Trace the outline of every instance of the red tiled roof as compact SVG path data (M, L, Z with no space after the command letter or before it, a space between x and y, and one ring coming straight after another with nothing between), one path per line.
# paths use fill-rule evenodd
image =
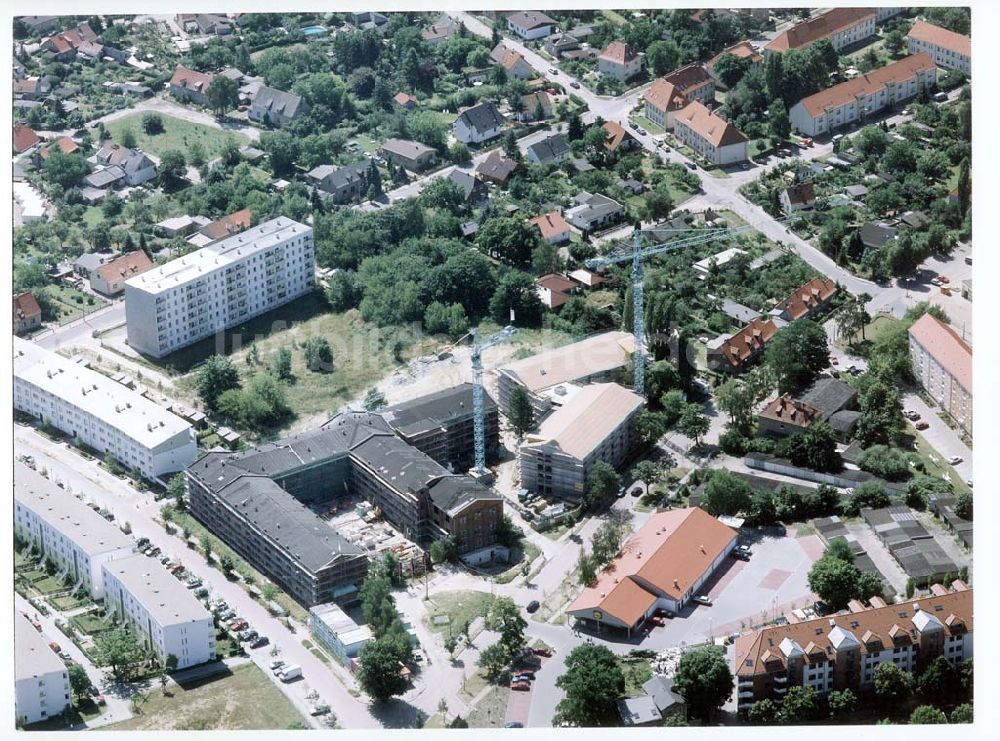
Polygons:
M809 204L815 201L815 192L812 182L799 183L789 187L785 191L789 200L792 205L803 204Z
M71 154L79 151L79 146L71 137L63 136L48 146L42 149L39 153L43 161L47 159L54 147L66 154Z
M537 227L540 231L543 238L548 239L570 231L569 226L562 215L557 211L552 211L529 220L529 223Z
M765 418L806 429L817 421L822 420L822 413L811 406L802 402L798 401L787 395L782 395L770 402L761 412L759 416Z
M718 147L747 142L747 137L738 130L736 126L713 113L699 101L693 101L677 114L675 121L681 122L710 143L713 147Z
M18 322L34 316L40 316L41 310L39 304L31 292L24 292L13 297L13 321Z
M926 313L911 326L909 333L947 373L951 375L967 392L972 393L972 347L956 333L954 329L929 313Z
M849 103L859 97L872 94L889 83L897 83L911 79L921 71L935 70L936 66L928 53L922 52L907 57L897 62L885 66L802 99L797 105L803 105L808 113L815 118L828 108L835 108Z
M142 249L121 255L96 269L96 273L106 282L112 283L121 278L130 278L152 268L153 264L149 257Z
M682 109L688 103L687 99L676 85L663 78L659 78L653 84L643 95L644 100L658 110L665 112Z
M967 36L948 30L922 20L917 20L907 35L908 38L913 38L956 53L971 58L971 39Z
M177 86L197 92L204 93L207 88L214 79L214 75L203 73L178 65L169 83L172 86Z
M401 106L405 106L410 103L416 104L417 99L414 95L407 93L401 91L394 96L394 101Z
M20 153L37 144L40 140L37 134L29 127L22 123L16 123L13 128L13 148L15 152Z
M604 49L599 58L621 65L624 65L633 60L637 57L637 53L629 45L622 41L613 41Z
M836 282L829 278L825 279L816 277L794 291L783 301L776 306L787 314L790 321L801 318L809 314L815 308L829 300L838 290Z
M697 63L693 63L679 68L663 76L661 79L673 84L679 88L682 92L714 82L704 65Z
M522 54L512 49L506 49L504 54L500 62L501 66L503 66L505 70L510 70L520 62L526 61Z
M551 291L564 293L573 290L577 288L576 283L561 275L550 273L536 279L536 284Z
M722 344L721 350L727 361L735 368L739 368L766 345L778 331L778 327L772 319L755 318Z
M69 32L65 32L48 38L48 45L55 53L60 54L74 50L80 43L72 43L70 39Z
M200 233L214 240L222 239L228 236L242 231L252 226L252 214L250 209L245 209L232 213L208 224L200 230Z
M839 7L798 24L776 36L765 48L775 52L782 52L792 49L798 49L857 25L875 16L875 8L851 8Z
M707 62L706 66L712 70L721 57L727 54L735 56L742 59L749 59L752 64L757 64L764 60L762 56L749 41L741 41L725 49Z
M608 121L603 124L603 128L607 131L608 137L603 146L610 151L615 151L627 140L634 140L634 138L626 129L616 122Z

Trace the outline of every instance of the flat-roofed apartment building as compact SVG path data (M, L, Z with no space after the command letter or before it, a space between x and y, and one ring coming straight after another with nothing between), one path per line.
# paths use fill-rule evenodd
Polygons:
M152 479L184 469L197 458L196 436L190 425L160 406L105 376L26 340L14 336L14 408L73 437L78 437L89 447L113 458L127 469L137 468L144 477Z
M315 265L312 228L283 217L279 217L186 255L129 280L125 284L126 317L129 346L140 352L158 358L271 310L313 290Z
M61 714L71 704L70 689L67 667L46 642L42 636L23 615L16 611L14 618L15 721L20 726L40 722Z
M185 585L157 562L140 554L105 563L103 569L105 608L133 630L140 644L165 663L171 655L177 657L177 669L183 669L214 660L216 656L215 631L213 617Z
M822 39L829 39L835 50L839 52L846 47L873 36L879 19L876 8L857 8L839 7L804 21L780 33L764 47L765 55L784 52L793 49L803 49Z
M696 506L654 514L624 545L619 554L598 576L594 586L585 588L567 610L568 615L583 624L626 631L630 634L659 608L676 614L684 607L726 559L738 541L736 531Z
M335 417L318 430L301 434L242 453L209 452L186 470L193 514L235 550L305 606L353 599L367 571L368 558L365 550L347 540L312 511L338 499L353 496L363 498L379 509L383 518L407 538L424 546L445 535L453 536L461 553L493 544L502 518L502 497L467 476L455 475L395 434L382 415L364 412L348 412Z
M937 656L943 656L954 664L961 664L973 656L973 592L957 580L951 592L935 584L931 594L896 604L887 604L876 596L866 606L855 600L850 603L850 612L758 630L737 637L735 646L738 710L745 711L754 702L767 699L779 704L790 686L810 687L823 697L834 690L850 689L856 693L873 689L875 667L889 661L916 678Z
M620 375L634 349L634 341L631 333L614 331L600 334L510 363L497 370L498 402L505 414L509 414L512 391L519 386L527 392L537 418L547 414L561 398L558 387L570 384L584 384L589 382L613 380Z
M924 314L909 330L910 353L914 375L927 392L931 395L967 434L972 435L973 427L972 370L972 348L954 329L930 314Z
M917 20L908 33L906 38L909 54L924 52L929 54L937 65L944 68L958 70L967 75L971 75L971 39L967 36L940 27L922 20Z
M104 586L101 568L104 563L134 555L134 540L82 502L19 461L14 468L14 532L21 539L31 543L34 552L53 562L61 574L71 574L74 580L73 591L78 587L83 586L95 600L102 599Z
M789 117L793 127L802 134L813 136L831 132L837 128L858 122L863 122L867 117L918 95L921 90L929 89L936 84L937 68L928 53L918 53L807 97L792 106L789 112Z
M377 412L403 440L453 472L467 470L475 464L474 444L473 384L463 384L381 409ZM485 414L485 437L487 460L495 460L500 450L499 409L490 395L483 389L483 406Z
M589 384L575 391L564 404L543 421L537 432L528 434L518 453L522 486L532 492L564 498L579 499L585 495L592 467L599 460L618 468L622 466L632 453L637 437L633 421L645 405L642 397L615 383Z

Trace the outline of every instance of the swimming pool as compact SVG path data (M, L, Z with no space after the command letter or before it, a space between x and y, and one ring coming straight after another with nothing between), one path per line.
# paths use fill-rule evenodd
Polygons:
M322 35L327 33L327 28L320 26L309 26L301 29L301 32L306 36L315 36Z

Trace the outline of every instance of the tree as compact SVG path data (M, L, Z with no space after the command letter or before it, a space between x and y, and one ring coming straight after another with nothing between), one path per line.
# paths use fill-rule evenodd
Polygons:
M971 167L969 157L964 157L959 166L957 187L958 193L958 205L960 215L964 216L967 212L971 203Z
M871 317L866 308L866 304L871 298L868 294L864 293L857 296L851 295L841 308L837 318L837 330L840 335L847 338L853 344L855 336L860 332L862 341L865 339L864 332L866 325L871 322Z
M569 114L567 125L567 137L570 142L582 139L584 134L584 129L580 114L576 109Z
M745 384L734 378L728 380L715 389L715 403L720 410L729 414L731 424L735 427L744 435L750 435L753 423L753 407L755 401L752 390Z
M375 411L384 407L388 404L385 395L376 388L372 388L367 392L363 402L364 408L368 411Z
M481 651L477 663L480 668L482 668L488 678L493 679L497 678L509 667L511 659L511 655L502 643L498 642L489 646Z
M90 169L84 157L77 154L66 154L57 148L53 148L44 162L42 169L43 175L48 182L58 185L65 190L77 185L88 174Z
M198 393L208 410L215 411L218 400L223 393L229 390L238 389L240 384L238 371L229 358L221 355L215 355L208 358L198 371L196 377L196 388Z
M971 724L974 720L973 706L969 703L963 703L955 708L952 712L950 718L950 722L953 724Z
M666 414L659 412L654 412L647 410L642 410L635 419L635 429L640 438L645 445L652 445L662 437L669 429L668 418Z
M616 700L625 692L625 677L614 654L606 647L593 644L586 644L575 647L566 658L566 672L556 680L556 684L567 696L557 704L555 719L556 723L566 722L574 726L585 727L613 725L617 720Z
M292 378L292 356L291 351L287 348L282 347L272 354L269 363L269 371L277 378L283 380L287 380Z
M69 665L68 672L69 682L73 696L77 699L87 696L88 691L91 684L90 679L84 667L79 664L74 663Z
M546 241L542 241L533 249L531 261L532 272L537 275L544 275L561 271L564 265L564 262L559 253L559 248L552 244Z
M120 142L121 146L128 149L133 149L136 145L136 135L133 129L127 128L121 132Z
M141 663L143 659L142 648L131 631L125 628L115 628L100 633L94 638L96 663L102 666L110 666L113 674L118 681L127 681L131 678L133 669Z
M779 720L784 723L791 724L805 724L815 719L819 713L819 701L815 689L809 686L796 685L788 688L783 701L779 715Z
M486 614L484 623L486 628L500 634L500 643L508 652L512 656L524 646L524 631L527 626L527 622L520 613L520 609L510 597L502 596L493 600Z
M597 573L597 565L593 555L588 553L582 548L578 558L577 566L580 584L585 587L590 586L596 581Z
M220 556L219 563L220 567L223 573L228 577L232 572L235 565L234 559L228 553L224 553Z
M866 378L860 390L858 402L859 417L853 435L865 448L876 445L893 445L899 441L905 429L905 420L902 413L902 405L898 386L890 383L878 376Z
M704 413L700 405L692 403L687 405L682 413L679 424L680 431L687 437L693 439L695 443L695 447L699 447L704 436L709 430L710 426L710 422L708 418Z
M585 499L588 509L596 510L621 488L621 477L611 465L604 461L596 461L591 469L588 489Z
M844 609L849 601L858 597L860 572L853 563L834 557L825 556L814 563L808 574L808 582L810 589L834 610Z
M178 150L168 150L162 154L157 173L158 182L165 190L172 191L177 189L184 184L186 175L186 162L184 154Z
M362 286L355 272L351 270L339 270L330 278L326 293L326 298L334 312L343 312L357 307L362 297Z
M156 135L164 132L163 118L158 113L148 112L143 114L141 121L141 125L144 132L148 135Z
M447 536L436 539L431 545L429 551L431 559L435 563L441 563L447 561L452 561L456 559L458 555L457 546L453 536Z
M918 694L929 701L947 701L953 699L961 687L961 678L959 670L944 656L938 656L929 663L919 678L916 685Z
M376 701L383 702L394 696L402 694L407 688L407 681L402 675L400 669L400 653L395 641L384 637L371 640L363 646L359 654L356 676L362 689Z
M948 720L944 712L936 707L928 705L925 705L915 708L910 717L909 722L911 725L920 724L947 724Z
M725 515L735 515L749 509L751 503L752 489L743 479L724 469L714 469L706 485L700 506L714 516Z
M807 467L815 471L826 473L836 473L842 469L842 460L837 448L836 433L830 425L824 422L815 422L804 432L794 434L786 438L776 446L776 453L791 460L794 465Z
M544 307L535 290L535 285L531 276L520 271L509 271L501 278L489 303L489 313L491 318L500 325L506 325L513 322L522 327L539 326L544 311Z
M657 76L662 76L680 66L681 53L676 43L672 40L658 40L651 43L646 50L646 59L649 69Z
M765 699L754 702L747 710L747 720L754 725L772 725L776 723L778 718L778 710L774 703L769 699Z
M239 89L237 83L230 78L220 74L215 76L212 81L206 89L205 94L210 106L215 113L220 115L236 107L239 103Z
M874 685L876 696L885 707L898 707L910 696L912 681L910 675L891 662L882 662L876 666L874 673Z
M211 562L211 557L214 547L214 540L206 533L200 537L199 542L206 561Z
M814 378L817 373L829 364L829 353L825 331L816 323L807 319L797 319L778 331L767 346L765 354L766 361L777 377L779 392L788 393L806 385Z
M321 336L314 336L307 339L303 344L303 351L306 364L309 370L315 372L331 372L334 368L332 351L326 338Z
M828 696L828 705L831 716L846 716L854 712L857 706L858 698L851 689L845 689L841 691L833 690Z
M535 427L535 414L528 394L524 387L516 385L511 393L508 420L518 439Z
M791 132L791 125L788 110L783 99L777 98L770 103L769 110L769 126L772 137L782 141L786 140Z
M527 267L530 263L532 254L539 241L539 234L536 228L521 219L510 217L495 217L486 220L481 226L477 234L476 243L482 253L516 267Z
M723 653L716 646L708 646L694 649L682 655L677 670L674 681L674 688L685 700L690 715L703 720L708 720L717 709L722 707L731 695L734 684L733 676Z
M954 511L957 516L969 521L973 521L973 498L971 493L964 491L957 496Z
M716 62L713 69L723 85L731 89L737 85L746 73L749 67L748 59L742 58L730 53L723 53Z
M284 131L264 131L260 138L260 146L268 155L270 167L275 177L280 177L291 173L299 153L299 141L291 133Z
M646 192L643 198L642 214L644 219L648 221L657 221L669 218L674 206L671 194L669 188L666 184L662 183Z
M659 480L661 472L659 466L651 460L641 460L633 467L632 474L633 478L644 483L648 486L654 484Z

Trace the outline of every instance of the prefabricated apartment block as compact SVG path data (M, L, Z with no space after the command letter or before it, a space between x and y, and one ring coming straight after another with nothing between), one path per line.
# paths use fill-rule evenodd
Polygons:
M158 358L287 303L313 289L315 266L312 228L289 219L279 217L205 247L127 281L125 287L128 344L139 352Z

